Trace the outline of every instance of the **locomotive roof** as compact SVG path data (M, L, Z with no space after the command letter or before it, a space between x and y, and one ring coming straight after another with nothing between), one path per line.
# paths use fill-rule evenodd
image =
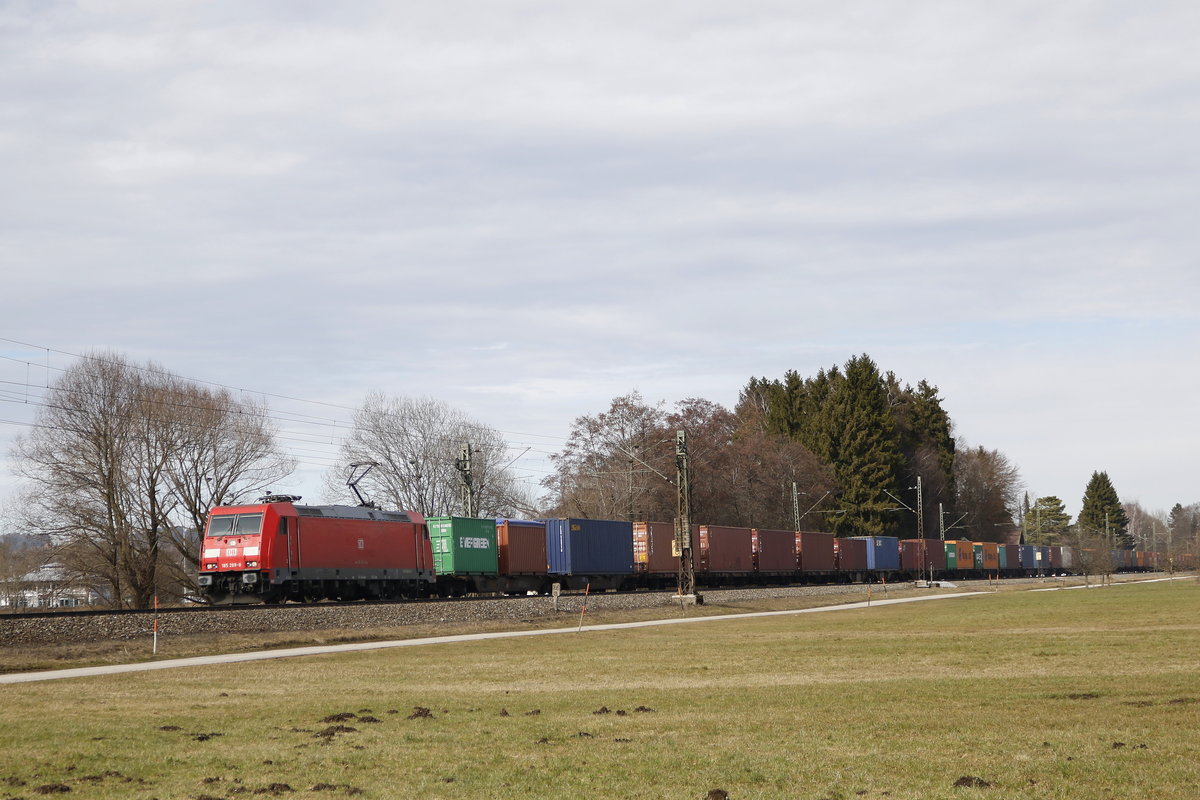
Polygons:
M406 512L387 511L360 506L349 506L339 505L317 506L294 505L298 515L304 517L315 517L353 519L365 519L404 522L414 522L413 518Z

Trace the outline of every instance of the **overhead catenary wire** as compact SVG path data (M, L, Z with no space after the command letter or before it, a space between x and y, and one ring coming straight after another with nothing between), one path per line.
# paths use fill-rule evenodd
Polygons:
M267 397L327 407L356 413L359 409L351 406L289 395L239 387L219 382L180 374L169 370L106 359L96 355L77 353L25 342L1 336L0 341L79 359L85 359L116 366L121 366L162 376L185 380L198 384L216 387L245 394ZM563 441L568 438L558 435L507 431L498 431L502 433ZM23 364L33 364L29 360L0 355L0 359L12 361ZM489 430L496 430L490 426L480 423L465 423L469 427L473 427ZM35 365L60 372L66 372L70 367L51 367L47 361L46 365Z
M32 349L45 356L44 363L28 358L0 355L0 360L26 366L25 381L0 380L1 384L18 390L0 390L0 402L18 403L35 407L54 408L43 393L68 389L51 385L51 372L67 373L74 365L62 366L51 364L51 354L116 366L249 396L305 404L357 414L361 409L342 404L274 392L262 391L220 382L187 376L168 369L105 358L103 354L74 352L0 336L0 341ZM357 432L382 433L381 429L363 426L353 421L330 416L276 408L265 403L259 408L250 410L235 408L233 413L257 416L280 426L274 433L282 452L301 465L326 468L342 463L347 455L342 451ZM524 446L523 451L507 463L506 469L527 456L553 459L564 455L564 451L545 449L552 442L570 443L575 437L541 433L506 431L481 423L464 420L461 426L499 434L505 447L512 451ZM529 476L513 476L517 480L532 483L535 475L555 475L559 470L522 466L520 470ZM595 476L640 474L659 471L638 457L645 469L587 473ZM433 441L446 445L460 443L461 434L433 437ZM585 446L579 448L579 455L604 457L604 452ZM29 427L49 427L43 424L0 419L5 424ZM334 448L336 452L291 447L287 443ZM185 408L204 408L165 400L151 400L157 403ZM33 369L45 370L44 384L36 383L32 376ZM313 431L289 430L290 426L312 427ZM615 446L610 442L598 442L602 446ZM396 416L383 410L384 418Z

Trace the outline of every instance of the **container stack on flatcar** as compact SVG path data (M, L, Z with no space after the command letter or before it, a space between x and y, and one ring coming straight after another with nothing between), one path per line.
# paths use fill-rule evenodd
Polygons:
M434 561L434 568L437 575L436 592L444 596L500 591L497 528L495 520L489 519L444 516L427 518Z
M757 529L752 529L752 539L755 573L762 578L784 577L793 575L797 570L796 536L794 531L786 530Z
M835 538L835 549L837 570L841 578L851 581L860 581L865 580L868 574L867 540L859 538Z
M496 527L498 556L498 572L504 579L504 591L508 593L547 592L551 584L547 571L546 522L502 519L497 521Z
M704 582L716 584L725 583L735 584L747 582L754 574L753 531L748 528L700 525L698 537L699 552L696 571L698 582L703 575Z
M929 579L933 576L942 576L946 570L946 550L941 539L910 539L900 541L900 569L906 576L918 579Z
M675 549L675 524L670 522L634 522L633 528L634 568L635 584L649 588L667 588L676 587L678 582L679 556ZM691 546L694 554L698 552L699 525L691 525Z
M880 536L870 536L868 537L853 537L866 542L866 562L868 571L878 574L888 574L896 572L900 569L899 552L899 541L896 537Z
M829 533L796 531L795 535L798 563L799 579L805 582L820 580L830 580L836 577L835 537Z
M620 521L585 519L547 519L546 523L548 572L566 588L582 589L588 586L599 590L620 588L634 572L633 523Z

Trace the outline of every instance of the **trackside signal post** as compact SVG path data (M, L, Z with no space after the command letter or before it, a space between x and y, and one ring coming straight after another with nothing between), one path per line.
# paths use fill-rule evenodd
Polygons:
M686 597L695 597L695 577L691 537L690 508L690 485L686 431L677 431L676 446L677 490L677 516L675 522L675 549L679 557L678 580L681 601Z
M461 489L461 498L465 517L476 517L475 502L475 491L472 472L472 464L473 448L469 442L464 444L460 458L456 459L455 466L459 473L462 482Z

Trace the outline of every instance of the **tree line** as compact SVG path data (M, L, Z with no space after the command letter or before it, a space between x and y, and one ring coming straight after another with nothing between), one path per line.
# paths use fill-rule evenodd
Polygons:
M666 521L676 516L675 432L686 430L690 455L693 519L715 525L829 531L838 534L1061 543L1086 535L1116 547L1197 548L1197 506L1176 505L1165 520L1120 500L1106 473L1096 472L1088 484L1078 520L1072 523L1058 497L1022 497L1019 471L1004 454L957 439L937 387L926 380L906 383L864 354L806 377L790 370L780 378L750 377L733 409L696 397L667 407L635 392L613 399L606 410L576 418L538 497L513 475L509 445L500 433L438 400L371 393L354 412L352 425L324 479L325 502L358 502L345 483L351 464L376 463L357 488L383 507L433 514L464 514L469 504L479 516L526 518L557 516ZM0 538L0 581L10 588L14 575L49 561L119 607L147 607L156 595L176 598L195 594L195 565L208 512L213 506L252 502L270 486L284 485L298 464L279 444L279 433L266 400L182 378L153 363L135 364L120 353L101 351L82 357L54 382L29 431L17 439L11 456L25 488L5 526L23 537ZM30 548L28 534L45 546ZM461 456L470 443L469 465Z
M684 400L672 410L647 402L636 392L614 399L608 411L575 420L566 447L552 458L556 470L545 482L558 514L600 517L670 519L675 507L673 431L685 429L692 444L692 517L714 524L828 531L843 535L937 536L947 524L960 536L997 542L1013 529L1020 484L1019 473L1002 454L954 440L952 423L935 386L922 379L914 386L880 370L865 353L806 378L791 370L780 379L750 378L732 411L703 399Z
M674 432L685 429L689 438L693 519L716 525L825 531L841 535L880 535L1075 545L1092 549L1200 550L1196 522L1200 504L1172 509L1169 519L1159 520L1135 503L1122 503L1106 472L1096 471L1085 488L1079 518L1073 524L1058 497L1028 498L1018 469L1005 454L958 438L937 387L924 378L908 384L863 353L807 377L790 370L780 378L750 377L732 410L702 399L687 399L669 409L634 392L614 399L607 410L575 419L566 446L552 457L554 472L542 482L550 493L548 513L559 516L670 520L676 509Z

